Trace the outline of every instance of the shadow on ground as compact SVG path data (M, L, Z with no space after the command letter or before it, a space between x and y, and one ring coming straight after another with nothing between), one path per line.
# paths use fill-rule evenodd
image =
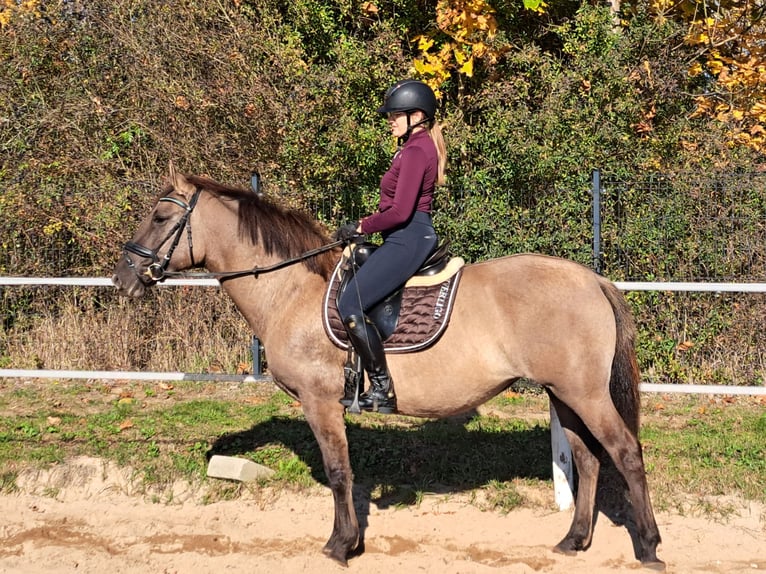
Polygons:
M447 494L478 489L496 481L500 483L517 479L552 480L550 431L547 426L522 426L517 429L499 431L468 427L473 413L452 419L428 420L420 424L365 426L351 419L347 423L347 434L355 482L354 499L363 541L371 504L384 508L394 505L416 504L421 493ZM249 429L221 436L207 453L208 458L214 455L243 456L269 444L277 444L289 449L311 469L312 477L321 484L328 485L317 443L309 427L304 421L286 417L274 417ZM597 509L617 525L626 527L635 546L637 539L624 481L611 462L607 460L602 468L597 499Z

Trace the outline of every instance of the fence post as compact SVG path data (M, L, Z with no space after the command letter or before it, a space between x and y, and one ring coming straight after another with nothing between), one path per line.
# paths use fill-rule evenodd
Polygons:
M592 265L595 272L601 275L602 271L601 231L601 193L600 170L594 169L592 173L592 222L593 244Z
M552 457L552 473L555 503L562 512L572 507L574 503L574 472L571 449L563 430L552 402L550 408L550 422Z
M253 365L253 376L262 376L262 347L259 338L253 335L251 345L251 350Z
M555 501L560 510L566 510L572 507L574 503L574 469L571 448L562 428L553 404L550 404L550 421L552 456L552 470ZM597 168L592 171L592 228L593 240L592 267L596 273L601 274L602 270L601 231L601 193L600 172Z

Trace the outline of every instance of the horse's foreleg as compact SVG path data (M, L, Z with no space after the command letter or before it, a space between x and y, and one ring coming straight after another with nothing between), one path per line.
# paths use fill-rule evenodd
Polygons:
M598 456L601 446L597 443L578 416L567 406L549 392L549 396L555 408L569 443L577 470L578 480L574 517L568 533L554 548L554 551L568 555L574 555L577 551L586 549L591 545L593 531L595 502L600 465Z
M322 550L328 556L346 567L349 555L356 549L359 539L359 527L352 499L353 476L350 464L347 439L343 414L343 407L336 401L314 401L310 400L303 400L304 414L318 442L322 455L324 468L334 500L335 519L332 534Z

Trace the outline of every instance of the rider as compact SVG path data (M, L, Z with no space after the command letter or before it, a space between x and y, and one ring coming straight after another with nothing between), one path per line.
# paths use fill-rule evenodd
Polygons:
M388 88L378 113L386 116L393 135L398 138L399 147L388 170L381 179L379 207L376 212L356 222L343 225L336 233L336 239L348 240L360 235L381 232L384 241L352 278L338 301L337 306L350 340L369 376L370 390L359 397L360 409L389 413L396 411L396 398L379 331L366 315L372 307L405 283L418 269L436 247L438 240L431 221L432 202L435 186L445 184L446 148L440 126L435 119L437 103L434 92L426 83L406 78Z

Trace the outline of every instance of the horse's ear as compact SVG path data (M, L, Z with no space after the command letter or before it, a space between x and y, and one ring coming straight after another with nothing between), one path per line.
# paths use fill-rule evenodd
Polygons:
M173 188L174 192L183 197L188 201L190 200L195 191L194 186L188 181L184 175L176 170L172 160L169 163L169 181Z

